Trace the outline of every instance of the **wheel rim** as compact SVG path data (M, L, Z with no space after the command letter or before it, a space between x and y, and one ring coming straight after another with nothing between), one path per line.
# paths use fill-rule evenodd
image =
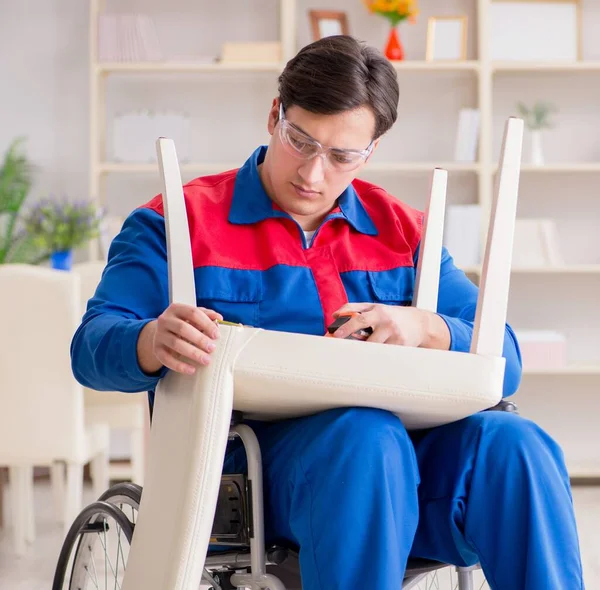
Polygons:
M120 590L134 529L134 525L121 510L111 503L98 501L84 508L74 521L65 538L59 557L52 587L53 590L72 590L109 589ZM98 565L98 551L101 555L102 566Z

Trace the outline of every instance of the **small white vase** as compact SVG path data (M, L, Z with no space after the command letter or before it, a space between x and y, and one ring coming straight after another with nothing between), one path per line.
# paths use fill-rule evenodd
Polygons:
M532 165L539 166L544 166L544 160L542 144L542 139L541 130L532 130L531 135L531 161Z

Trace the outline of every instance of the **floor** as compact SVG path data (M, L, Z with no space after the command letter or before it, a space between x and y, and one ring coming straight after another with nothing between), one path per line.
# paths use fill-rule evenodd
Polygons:
M27 555L17 559L12 553L10 529L5 528L0 531L0 588L14 590L48 590L51 586L54 569L61 544L61 531L59 526L54 523L52 497L49 486L46 482L37 482L35 488L35 499L38 512L36 516L37 538ZM573 490L580 534L585 577L587 590L600 590L600 487L585 487L575 486ZM445 573L437 583L427 584L426 588L437 588L441 590L451 590L450 573ZM85 504L92 501L90 488L85 488ZM5 517L11 508L5 501ZM481 587L479 582L475 588Z

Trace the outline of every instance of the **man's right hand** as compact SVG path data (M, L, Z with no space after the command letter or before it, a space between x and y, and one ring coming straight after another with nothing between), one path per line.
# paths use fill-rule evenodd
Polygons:
M223 320L221 314L205 308L173 303L155 320L146 324L140 333L137 346L138 361L142 370L148 374L156 373L165 366L174 371L186 374L191 374L195 373L197 365L208 365L211 361L210 356L215 347L215 341L219 336L219 330L214 320Z

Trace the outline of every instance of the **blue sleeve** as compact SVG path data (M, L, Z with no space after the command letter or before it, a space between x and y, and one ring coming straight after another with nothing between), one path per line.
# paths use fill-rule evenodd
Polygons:
M143 373L137 358L137 342L141 329L150 321L157 318L168 306L168 274L164 218L151 209L137 209L127 218L120 232L111 244L107 264L94 296L89 300L86 312L71 342L71 365L76 379L85 386L100 391L141 392L153 390L167 369L163 368L159 373L151 375Z
M453 259L445 247L442 251L438 304L438 313L445 321L449 328L451 339L450 350L464 352L469 352L472 338L479 289L465 274L462 270L455 266ZM505 398L512 395L517 391L522 376L522 364L519 346L513 330L507 323L505 330L503 353L506 363L503 394Z

